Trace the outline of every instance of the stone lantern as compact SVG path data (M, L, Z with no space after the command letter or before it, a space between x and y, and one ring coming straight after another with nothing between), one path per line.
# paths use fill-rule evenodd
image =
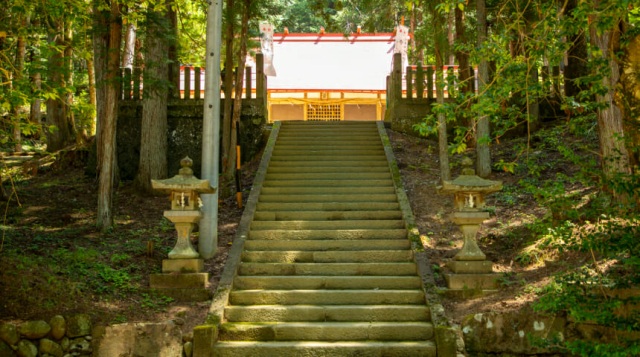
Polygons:
M160 180L152 180L153 189L170 194L171 209L164 212L164 216L174 224L178 235L176 245L168 254L169 259L163 260L162 269L163 274L153 274L150 279L151 287L158 289L163 293L179 300L207 300L210 294L206 287L208 283L208 273L202 273L204 264L198 253L194 248L190 240L191 233L202 217L200 209L202 202L199 194L208 193L214 193L215 189L211 187L208 180L201 180L194 177L192 168L193 162L188 156L180 161L181 166L178 175L168 179Z
M471 159L467 158L462 160L463 169L461 175L452 181L443 181L442 186L437 187L440 192L454 195L454 206L455 210L450 217L453 222L461 228L464 239L462 248L446 266L454 273L445 275L449 289L457 290L472 289L479 290L495 289L497 285L492 270L492 262L486 260L486 256L479 248L476 241L476 235L482 223L489 218L489 213L485 209L485 195L498 191L502 189L502 182L498 181L487 180L475 175L475 171L470 167L474 164Z

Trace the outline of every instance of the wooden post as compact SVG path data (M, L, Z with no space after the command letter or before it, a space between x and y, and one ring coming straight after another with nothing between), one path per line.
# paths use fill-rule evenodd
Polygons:
M194 99L201 99L201 68L199 67L195 67L194 70Z
M256 98L266 98L267 96L266 80L264 72L264 55L261 53L257 53L256 56Z
M133 71L133 99L138 100L142 99L141 80L141 70L139 67L135 67Z
M413 73L411 66L407 66L406 69L406 98L410 99L413 98Z
M122 99L127 100L133 99L132 98L132 93L131 89L132 85L132 70L129 68L124 68L123 79L123 88L122 93L123 91Z
M245 70L245 94L246 92L245 98L247 99L251 99L252 97L252 68L250 67L246 67Z
M415 83L416 81L416 98L420 99L424 98L424 69L420 60L417 65L416 76Z
M393 61L392 84L392 95L394 100L402 98L402 58L400 53L396 53L393 57Z
M183 87L184 91L183 99L190 99L191 97L190 92L191 94L191 68L189 67L184 67L184 83Z
M432 99L434 98L433 91L434 86L433 81L434 70L432 66L428 66L430 67L427 67L427 98Z

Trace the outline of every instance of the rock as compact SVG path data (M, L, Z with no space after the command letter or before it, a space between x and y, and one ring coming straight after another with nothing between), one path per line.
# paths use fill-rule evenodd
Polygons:
M70 348L70 342L69 338L65 337L63 337L60 342L60 346L62 347L63 351L68 352Z
M6 343L2 340L0 340L0 356L7 357L12 357L16 356L16 354L11 347L11 346Z
M90 316L85 314L80 314L67 318L67 337L72 338L91 335L91 323Z
M90 342L83 338L77 338L70 341L70 346L69 350L72 354L81 355L87 355L92 353L92 347Z
M180 327L170 321L160 323L138 323L122 324L107 326L103 332L94 334L94 357L100 357L125 356L141 356L170 357L181 356L183 352L182 335Z
M64 352L61 346L55 342L49 339L44 338L40 340L39 346L39 350L41 354L47 354L56 357L63 357L64 353Z
M40 320L36 321L28 321L21 324L18 328L19 334L29 339L38 339L46 336L51 330L51 326L44 321Z
M65 336L66 330L66 321L64 317L60 315L55 315L57 316L52 317L49 323L51 327L51 329L50 333L52 338L56 340L60 340L61 339Z
M193 346L192 342L186 342L183 347L185 357L192 357L193 353Z
M528 309L509 313L488 313L471 315L465 318L462 324L462 329L466 351L473 355L488 354L536 354L555 353L557 351L533 345L532 340L548 338L558 338L563 339L566 334L566 320L560 317L539 315Z
M20 338L19 334L15 325L9 323L0 324L0 340L4 341L9 345L16 345Z
M18 343L17 354L20 357L36 357L38 353L38 350L36 346L31 342L23 339Z

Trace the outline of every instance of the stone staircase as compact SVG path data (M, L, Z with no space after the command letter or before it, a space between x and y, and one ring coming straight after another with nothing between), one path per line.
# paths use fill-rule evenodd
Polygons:
M285 122L281 125L264 179L254 215L224 312L218 340L214 347L215 356L436 356L433 327L402 214L376 122Z

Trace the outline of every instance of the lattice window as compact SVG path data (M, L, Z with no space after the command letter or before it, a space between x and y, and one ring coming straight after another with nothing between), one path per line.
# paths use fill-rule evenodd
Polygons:
M339 104L308 104L307 107L307 120L341 120L342 116L342 106Z

